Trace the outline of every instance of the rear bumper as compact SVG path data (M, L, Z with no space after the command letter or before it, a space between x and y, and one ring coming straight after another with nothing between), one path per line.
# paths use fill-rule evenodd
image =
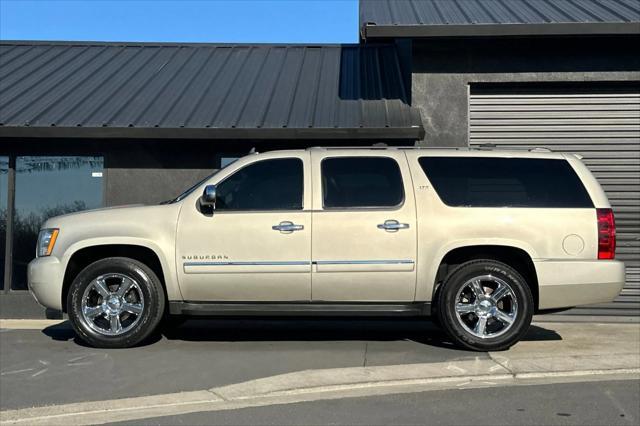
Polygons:
M38 303L44 307L59 311L63 311L62 302L62 290L64 274L64 267L57 258L52 256L33 259L29 264L27 269L28 277L28 286L31 293Z
M595 261L534 261L539 285L539 310L570 307L589 304L608 302L612 301L621 291L625 282L625 270L624 263L619 261L599 260Z

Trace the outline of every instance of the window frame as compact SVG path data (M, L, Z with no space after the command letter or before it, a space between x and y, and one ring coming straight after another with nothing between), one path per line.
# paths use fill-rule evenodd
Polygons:
M15 180L15 156L0 152L0 157L7 157L7 183L6 188L7 192L5 200L6 202L6 214L4 219L5 233L4 237L0 242L3 246L4 251L4 255L2 260L3 264L2 285L0 287L0 293L5 294L16 291L23 291L21 290L13 290L11 285L12 279L13 255L13 240L14 208Z
M285 212L300 212L305 210L305 162L303 158L293 156L291 157L278 157L261 159L251 162L240 167L229 174L219 181L215 183L216 188L219 188L219 186L236 174L249 167L262 162L284 160L296 160L300 162L302 166L302 182L301 203L301 207L298 209L262 209L258 210L234 209L227 209L219 210L215 207L214 214L225 214L248 213L262 213Z
M406 201L405 179L404 179L400 165L396 158L390 156L380 155L345 155L343 156L327 156L322 158L320 162L320 178L322 210L334 212L341 211L396 211L402 208ZM398 204L391 206L373 206L331 207L325 205L325 191L323 165L326 160L332 160L335 159L386 159L392 161L397 167L400 177L401 199Z

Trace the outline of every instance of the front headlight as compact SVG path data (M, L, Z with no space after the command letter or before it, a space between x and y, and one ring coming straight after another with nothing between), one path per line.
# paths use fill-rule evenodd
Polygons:
M42 229L39 234L36 255L37 257L41 257L48 256L52 253L57 237L59 233L59 229L55 228L51 228L47 229Z

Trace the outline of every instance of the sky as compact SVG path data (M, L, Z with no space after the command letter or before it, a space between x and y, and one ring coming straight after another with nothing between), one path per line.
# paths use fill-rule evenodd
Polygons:
M129 41L263 43L354 43L358 41L358 0L0 0L0 40L46 40Z

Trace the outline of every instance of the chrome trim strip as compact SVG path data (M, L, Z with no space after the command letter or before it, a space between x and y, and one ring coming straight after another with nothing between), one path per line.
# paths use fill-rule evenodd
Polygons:
M313 261L314 264L321 265L350 265L348 264L360 265L397 264L412 264L416 263L412 260L346 260L342 261L336 260L334 261Z
M256 262L185 262L182 266L282 266L305 265L309 265L312 263L308 261L260 261Z
M314 261L310 262L306 261L266 261L244 262L187 262L183 263L183 266L276 266L309 265L313 264L320 265L378 265L401 264L414 264L414 260L408 260L401 259L397 260L342 260L320 261Z

